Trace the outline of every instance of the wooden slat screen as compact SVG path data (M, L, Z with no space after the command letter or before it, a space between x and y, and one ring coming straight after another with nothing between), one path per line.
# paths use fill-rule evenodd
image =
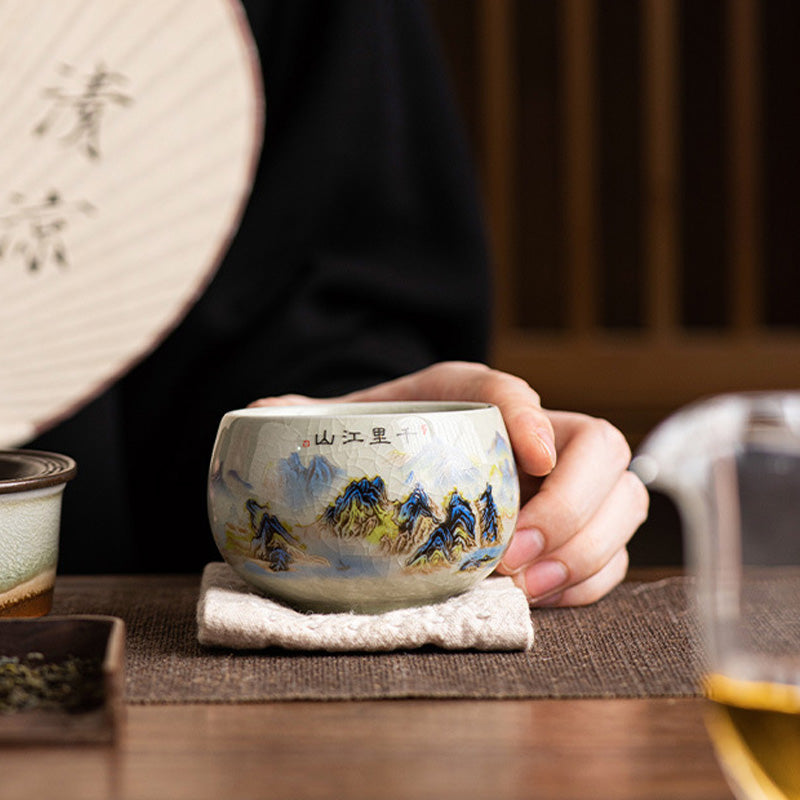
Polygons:
M560 68L563 74L563 109L564 158L563 173L566 236L565 241L567 294L566 325L575 337L582 337L591 333L596 321L597 274L595 257L597 219L595 197L596 178L594 124L593 57L596 5L594 0L564 0L561 6L559 38L562 44Z
M645 247L643 268L646 276L647 296L646 317L648 330L659 339L670 339L679 323L678 284L677 165L678 161L677 102L677 33L676 5L670 0L645 0L643 7L642 65L645 89L644 94L642 131L645 160Z
M731 210L729 228L729 253L733 286L730 314L734 330L742 336L754 332L762 321L760 310L763 306L761 240L762 233L760 218L762 211L760 150L761 146L760 119L760 70L753 67L759 63L759 42L761 33L756 0L731 0L728 17L729 28L727 61L730 77L727 95L727 126L730 136L728 165L730 184Z
M527 378L550 406L580 409L609 417L635 442L659 419L680 405L707 394L731 390L797 387L800 382L800 274L792 260L800 235L789 220L798 208L792 177L800 182L800 146L791 114L795 98L787 95L782 109L777 82L800 86L800 66L792 67L794 39L782 29L800 23L800 11L771 0L475 0L429 0L440 23L458 94L473 107L470 129L483 184L494 251L497 298L492 363ZM447 19L472 14L474 48L456 50L447 35Z

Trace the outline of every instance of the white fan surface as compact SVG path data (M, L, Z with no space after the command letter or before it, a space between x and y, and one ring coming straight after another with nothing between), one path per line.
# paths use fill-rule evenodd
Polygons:
M86 403L158 343L178 323L206 287L236 229L252 183L263 127L263 104L256 53L242 9L235 0L0 0L0 381L0 447L17 447Z

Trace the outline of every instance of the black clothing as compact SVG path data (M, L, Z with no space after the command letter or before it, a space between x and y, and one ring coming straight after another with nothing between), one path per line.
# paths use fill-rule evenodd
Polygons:
M62 517L61 572L195 571L218 557L207 521L204 484L214 438L221 414L260 397L289 392L326 396L386 380L446 358L484 360L490 307L485 246L469 157L422 2L407 0L290 0L283 2L254 1L245 4L261 56L266 102L265 141L251 199L229 251L206 293L162 345L112 388L66 422L27 446L66 452L78 461L78 478L67 487Z

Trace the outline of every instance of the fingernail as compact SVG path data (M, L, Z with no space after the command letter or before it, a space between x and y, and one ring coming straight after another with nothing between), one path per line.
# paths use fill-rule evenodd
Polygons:
M562 600L564 593L562 592L557 592L557 593L544 598L540 600L532 601L531 604L537 607L553 607L558 605Z
M562 562L555 560L545 560L532 565L524 573L524 584L526 592L532 602L537 602L540 598L544 598L563 586L567 581L569 576L567 568Z
M542 450L546 453L549 458L551 468L555 466L557 457L554 439L549 429L543 428L537 428L535 431L535 435Z
M508 572L515 572L525 564L537 559L544 549L545 543L543 534L536 528L515 530L510 543L501 561L503 568Z

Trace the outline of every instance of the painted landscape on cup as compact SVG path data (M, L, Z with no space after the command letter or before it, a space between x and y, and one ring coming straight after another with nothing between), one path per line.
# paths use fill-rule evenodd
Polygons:
M296 452L279 462L280 498L285 507L317 507L315 519L307 524L290 524L273 502L258 496L254 488L229 471L225 477L233 496L243 498L238 522L226 524L226 550L242 559L250 571L287 576L299 570L304 573L377 575L398 569L423 575L445 569L452 572L488 571L500 560L510 534L509 526L516 513L516 495L508 492L508 475L514 469L507 443L498 435L492 449L492 467L486 480L486 473L461 459L447 463L423 463L419 458L402 466L403 481L391 481L378 474L348 479L341 469L322 455L314 455L304 464ZM399 496L390 496L389 485L409 487Z

